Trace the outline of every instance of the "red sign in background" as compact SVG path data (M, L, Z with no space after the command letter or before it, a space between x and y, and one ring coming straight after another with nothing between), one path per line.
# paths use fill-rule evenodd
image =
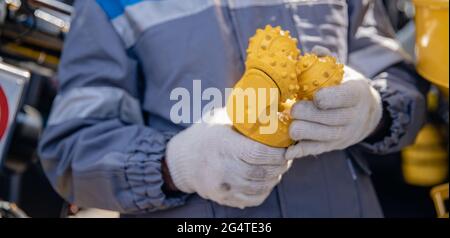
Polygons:
M5 94L1 86L0 87L0 141L1 141L3 137L7 127L9 115L8 114L9 112L7 99Z

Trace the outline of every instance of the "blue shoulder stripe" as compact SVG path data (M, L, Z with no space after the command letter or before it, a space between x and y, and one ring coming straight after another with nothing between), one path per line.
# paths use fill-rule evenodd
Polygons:
M122 15L126 7L140 2L144 0L96 0L96 1L105 12L110 20Z

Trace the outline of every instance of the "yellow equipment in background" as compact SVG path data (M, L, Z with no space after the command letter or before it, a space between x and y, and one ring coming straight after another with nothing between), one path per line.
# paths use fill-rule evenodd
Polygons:
M416 47L417 69L420 74L438 87L443 95L448 101L449 93L449 0L413 0L416 11L415 21L416 27ZM419 134L416 140L416 144L408 148L403 151L403 168L405 180L411 184L426 186L435 185L445 180L448 175L448 151L446 147L442 142L442 136L434 125L426 125ZM432 188L431 194L438 213L438 217L445 218L449 217L448 212L446 212L444 200L448 200L449 192L449 183Z
M414 0L416 11L415 21L416 27L416 46L417 68L418 72L424 77L439 87L446 97L448 97L449 81L449 0Z
M428 124L419 132L414 145L406 148L402 151L403 163L402 170L406 182L412 185L421 186L433 186L444 182L448 174L448 155L445 144L444 145L442 136L438 128L432 124Z
M321 57L312 54L300 55L300 51L297 47L297 40L291 37L289 31L284 31L279 27L273 27L269 25L262 29L258 29L256 35L250 39L247 52L246 71L241 79L236 84L228 100L227 107L227 112L235 128L244 135L254 140L270 146L279 147L287 147L293 143L289 136L288 130L291 120L289 115L291 106L298 100L311 100L315 92L321 88L340 84L344 75L343 65L337 63L335 58L329 56ZM270 116L270 108L275 105L279 106L274 118L278 123L275 133L261 133L261 128L267 126L267 122L262 122L259 118ZM277 93L271 96L271 89Z
M431 196L434 202L437 212L438 218L449 218L449 213L445 205L445 200L449 200L449 183L448 183L434 187L431 191Z

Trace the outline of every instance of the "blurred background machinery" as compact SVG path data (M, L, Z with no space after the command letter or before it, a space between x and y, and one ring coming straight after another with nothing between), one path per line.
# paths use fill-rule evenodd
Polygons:
M449 73L448 69L449 59L448 49L449 45L448 30L449 14L448 10L449 0L384 0L386 7L397 34L398 40L402 43L405 50L416 62L416 66L420 75L433 84L428 94L428 119L426 124L419 134L414 144L404 149L402 153L389 155L390 158L377 159L373 158L368 161L374 173L372 178L386 217L448 217L448 155L449 143L448 136L449 132L448 87Z
M36 153L36 148L40 134L45 125L52 102L56 94L57 82L55 76L65 35L70 28L70 17L73 12L73 0L0 0L0 110L0 168L0 217L65 217L72 213L79 213L80 209L75 206L67 204L51 188L40 166ZM386 217L448 217L448 173L448 39L448 0L382 0L404 49L418 62L418 71L423 77L436 85L429 91L429 120L417 138L415 144L407 148L403 152L369 160L373 174L372 178ZM1 102L2 91L7 101L7 112ZM2 132L2 122L7 114L7 125Z
M64 205L63 201L53 190L48 183L38 161L36 150L39 136L43 128L53 100L56 94L57 83L55 76L63 43L64 37L70 26L70 16L73 10L71 6L72 1L37 0L0 0L0 87L9 94L7 98L9 102L2 108L8 108L9 103L10 123L8 127L7 134L0 138L0 145L4 145L2 157L0 154L0 200L12 202L20 206L27 215L34 217L58 217ZM8 87L7 83L13 85L21 77L11 77L17 73L28 74L23 84L23 90L18 87ZM4 212L10 214L18 206L12 205L6 206L4 202L0 209L0 215ZM13 100L12 95L17 96L17 100Z

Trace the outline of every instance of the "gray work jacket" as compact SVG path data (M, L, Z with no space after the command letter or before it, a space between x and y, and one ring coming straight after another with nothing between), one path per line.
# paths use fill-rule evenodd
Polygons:
M369 177L370 171L364 161L366 157L399 151L404 146L412 142L424 119L425 103L420 78L406 65L407 61L393 37L394 33L379 1L308 0L113 0L77 0L70 32L66 40L58 75L60 88L39 147L41 162L52 185L68 201L83 207L94 207L118 211L127 216L160 217L381 217L382 213ZM308 53L316 44L326 47L341 61L360 71L374 82L382 97L390 128L384 137L374 142L364 142L347 149L297 160L265 202L257 207L241 209L226 207L202 198L195 194L168 196L162 191L161 161L164 157L166 144L171 137L191 124L187 123L173 124L170 119L170 109L177 102L170 99L170 92L179 86L192 91L193 80L201 80L203 90L210 87L222 89L232 87L243 74L248 40L257 30L268 24L282 27L298 38L300 50Z

